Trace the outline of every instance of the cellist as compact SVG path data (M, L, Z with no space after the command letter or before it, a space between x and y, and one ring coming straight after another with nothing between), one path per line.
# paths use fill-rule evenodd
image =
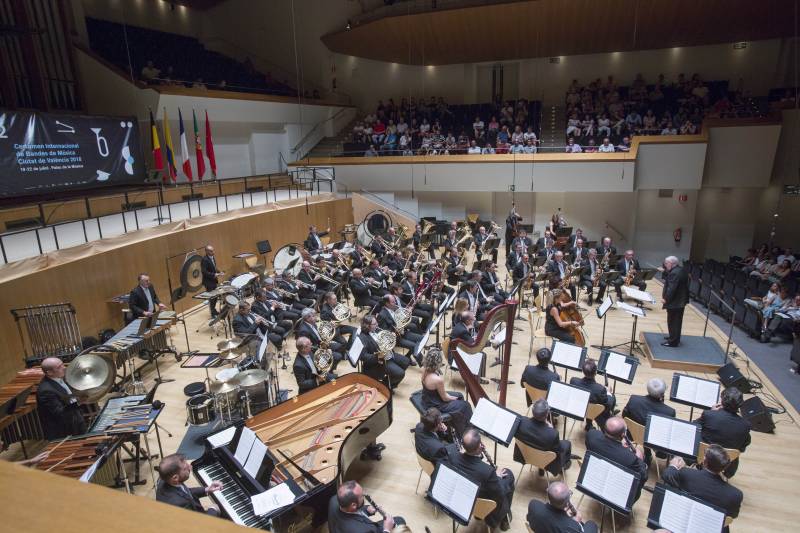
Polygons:
M579 328L585 323L578 310L576 301L572 300L568 292L561 289L554 289L552 292L552 303L547 307L545 327L544 327L546 335L562 341L582 346L586 343L583 335Z

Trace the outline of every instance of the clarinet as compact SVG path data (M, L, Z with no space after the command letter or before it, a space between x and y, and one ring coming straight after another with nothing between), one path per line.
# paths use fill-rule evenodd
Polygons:
M455 428L451 426L450 428L449 426L450 433L454 443L456 444L458 450L462 450L461 440L458 435Z
M497 468L495 464L488 453L483 445L481 447L481 452L483 456L489 464L493 469L497 470Z
M577 510L571 502L572 501L568 501L567 504L567 511L569 515L569 516L573 517L577 515Z
M374 501L368 494L364 494L364 497L367 502L374 508L375 508L376 512L380 514L383 519L386 520L387 516L387 515Z

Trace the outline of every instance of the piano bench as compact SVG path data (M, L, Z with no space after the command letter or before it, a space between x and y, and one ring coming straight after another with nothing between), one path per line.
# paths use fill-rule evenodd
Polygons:
M185 396L189 397L193 397L197 395L202 394L206 392L205 383L203 382L192 382L185 386L183 390Z
M410 395L409 399L413 405L420 414L420 415L424 414L424 410L422 402L422 389L416 391Z

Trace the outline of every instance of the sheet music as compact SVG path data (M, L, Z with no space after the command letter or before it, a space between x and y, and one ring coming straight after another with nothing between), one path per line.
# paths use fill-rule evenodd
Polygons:
M500 441L505 442L509 441L517 417L514 413L500 407L485 398L481 398L478 402L469 423L491 435Z
M253 431L246 427L243 427L241 433L234 456L237 462L241 465L245 464L252 448L253 444L256 439L256 435Z
M273 487L261 493L251 497L251 502L255 516L262 516L282 507L289 505L294 502L295 498L294 494L285 482Z
M712 531L721 531L724 521L724 514L716 510L670 490L665 490L661 510L658 521L661 526L668 529L674 533L690 533Z
M608 356L606 360L605 371L609 375L627 380L630 375L632 364L627 362L626 356L613 352L608 352Z
M580 368L580 360L583 353L583 347L556 341L553 350L551 360L553 363L576 369Z
M620 300L615 301L615 305L617 308L636 316L640 317L644 317L645 313L643 309L635 306L630 305Z
M640 301L644 303L648 303L655 304L656 302L655 298L649 293L645 291L642 291L636 288L631 286L627 286L623 285L621 288L627 297Z
M613 303L610 297L606 296L602 303L599 307L597 311L599 317L603 317L608 310L612 307Z
M473 375L479 376L484 354L483 352L478 352L474 354L470 354L463 351L460 347L456 347L456 350L462 358ZM459 369L454 357L451 366L452 369L458 371Z
M255 439L252 446L251 450L246 462L243 466L244 470L253 477L256 477L266 455L267 451L267 447L263 442L258 439Z
M208 442L212 448L217 448L224 445L228 444L233 438L235 434L236 430L236 426L232 426L222 431L207 437Z
M691 376L684 375L680 375L675 398L688 402L710 408L716 405L719 392L719 384L714 382L698 379Z
M360 358L363 348L363 343L358 335L359 335L360 331L360 327L358 332L353 333L353 337L354 341L348 353L348 358L352 366L356 366Z
M697 427L693 424L667 417L653 415L648 419L647 428L647 443L653 444L668 449L691 455L695 453L695 446Z
M626 508L632 485L635 479L633 475L594 455L589 455L585 473L581 485L596 495L621 508Z
M268 347L269 339L266 335L262 337L258 350L258 357L257 359L260 363L263 359Z
M490 342L493 346L497 346L503 343L506 339L506 331L507 329L504 325L495 335L490 338Z
M557 381L552 381L547 396L547 401L550 406L563 412L569 413L580 418L584 418L587 410L590 395L589 391L568 385Z
M477 495L478 489L478 485L472 482L447 466L440 462L431 493L432 498L446 507L466 522L470 519L473 505Z
M430 331L426 331L426 332L420 340L416 346L414 351L414 355L418 355L424 348L426 345L430 335Z

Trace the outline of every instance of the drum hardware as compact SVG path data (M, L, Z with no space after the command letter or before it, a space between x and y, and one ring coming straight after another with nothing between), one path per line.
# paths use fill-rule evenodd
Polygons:
M210 387L210 392L213 396L215 405L218 415L219 422L228 423L240 417L240 406L241 402L240 395L240 385L233 380L225 382L213 382Z
M187 417L187 425L204 425L216 419L216 414L214 400L213 396L209 393L204 393L191 397L186 401Z
M294 243L290 243L280 248L277 252L273 260L273 269L277 272L290 272L292 276L296 276L302 267L302 261L310 259L310 254L305 250L301 244Z

